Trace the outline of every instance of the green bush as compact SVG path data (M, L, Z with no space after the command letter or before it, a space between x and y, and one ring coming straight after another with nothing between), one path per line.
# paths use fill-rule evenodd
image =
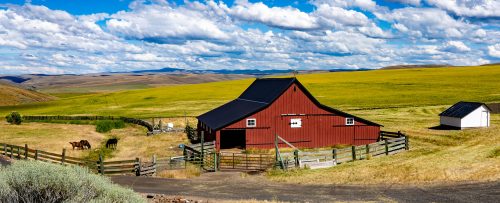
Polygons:
M65 166L35 161L16 161L10 166L0 168L0 202L146 202L144 198L131 190L112 183L107 177L89 173L88 169L75 166Z
M124 128L125 126L125 124L123 120L101 120L96 122L96 131L101 133L105 133L110 131L113 129L117 129Z
M187 138L191 141L189 142L194 143L199 142L199 136L198 138L197 130L189 125L190 124L187 124L184 130L185 134L186 132Z
M13 124L20 125L22 123L22 119L21 115L17 112L12 112L12 113L6 116L6 119L8 123Z

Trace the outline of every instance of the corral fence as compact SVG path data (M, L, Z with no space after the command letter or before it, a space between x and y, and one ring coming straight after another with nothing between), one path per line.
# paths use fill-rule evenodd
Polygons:
M180 132L184 131L184 128L172 128L167 125L162 125L161 121L157 119L158 123L155 122L155 118L153 118L151 123L143 119L134 118L126 117L104 116L66 116L54 115L48 116L28 115L22 116L23 120L30 121L52 121L56 120L63 121L73 121L77 120L86 121L109 120L121 120L127 123L138 125L142 126L148 129L147 135L151 135L156 134L163 132ZM182 118L193 117L191 116L186 116ZM172 118L180 118L182 117L169 117ZM164 118L169 118L168 116Z
M486 105L491 109L491 113L496 114L500 114L500 103L490 103Z
M13 159L35 160L57 164L68 165L74 165L86 167L92 172L104 175L125 174L141 176L155 174L158 166L162 166L167 162L162 160L158 163L155 156L149 161L144 162L139 158L129 160L109 161L105 161L101 155L98 160L91 160L67 156L66 153L66 149L63 149L61 154L55 153L29 148L27 144L23 146L13 145L4 143L0 143L0 154ZM164 170L184 169L186 165L171 165L173 166L160 168Z
M331 167L342 163L360 160L370 159L374 157L391 155L402 152L409 149L409 144L408 137L402 133L398 132L401 136L399 137L387 137L378 142L365 145L346 147L346 148L318 151L302 152L297 150L291 153L281 153L281 158L283 163L277 163L277 166L280 166L285 169L296 168L308 168L313 169Z
M229 170L246 171L263 171L273 167L275 160L275 156L270 154L260 154L238 153L224 152L220 152L218 158L219 156L219 166L218 170L225 171L223 170L231 171Z

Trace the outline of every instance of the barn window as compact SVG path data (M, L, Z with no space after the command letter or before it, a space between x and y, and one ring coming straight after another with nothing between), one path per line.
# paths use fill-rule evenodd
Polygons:
M346 125L354 125L354 118L346 118Z
M291 119L290 124L291 128L301 128L302 124L302 122L300 118L294 118L296 119Z
M256 127L256 119L254 118L250 119L245 120L247 121L246 124L247 127Z

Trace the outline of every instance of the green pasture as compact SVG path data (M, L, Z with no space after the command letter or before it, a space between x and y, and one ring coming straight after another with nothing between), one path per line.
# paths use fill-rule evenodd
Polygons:
M299 75L298 79L306 86L319 101L332 107L346 110L420 106L439 105L449 105L462 100L470 101L493 102L500 102L500 65L490 66L414 69L382 70L355 72L341 72ZM239 80L187 85L170 86L85 95L63 98L55 101L15 106L0 107L0 114L5 115L12 111L18 111L22 114L37 115L105 115L139 117L168 116L198 115L235 98L254 80L252 79Z

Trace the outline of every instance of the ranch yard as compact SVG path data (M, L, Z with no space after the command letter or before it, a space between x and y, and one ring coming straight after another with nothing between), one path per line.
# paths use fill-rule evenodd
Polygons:
M500 102L499 87L500 65L494 66L388 70L298 75L298 79L324 104L384 125L382 131L401 131L409 136L410 150L399 154L352 162L325 169L310 170L306 169L287 171L271 170L263 174L265 178L279 183L320 184L429 184L446 184L464 182L500 181L500 114L491 114L491 127L478 129L456 130L443 130L431 129L439 124L439 113L454 103L461 100L469 101ZM12 111L17 111L24 115L79 115L128 116L136 118L149 118L157 116L196 116L235 98L253 81L251 79L238 80L199 84L162 87L69 97L47 102L14 106L0 107L0 114L6 115ZM117 149L111 152L106 160L117 160L141 158L150 159L154 153L159 157L173 156L182 154L177 145L189 143L184 133L164 133L147 137L145 128L132 125L106 133L96 133L94 125L82 125L26 122L19 126L9 125L1 121L0 140L6 143L20 145L28 144L31 148L35 147L45 151L60 153L65 146L69 156L86 157L91 150L71 150L69 142L85 139L90 141L93 148L102 148L104 140L115 136L119 139ZM184 121L180 117L174 124L179 127Z
M303 169L284 172L277 170L268 171L264 176L273 181L304 184L413 184L441 183L477 181L500 181L500 145L500 115L492 114L490 128L460 130L439 130L429 129L439 124L438 114L448 106L426 106L424 107L414 107L362 110L351 109L351 112L382 123L386 126L384 130L395 131L400 130L409 136L410 142L410 151L394 155L347 163L330 168L313 170ZM88 139L96 148L105 138L114 137L119 137L118 149L111 153L110 161L132 159L139 157L148 160L155 154L159 157L180 156L183 152L178 148L178 144L189 143L185 134L180 132L174 133L164 133L146 137L143 127L131 126L121 129L115 129L108 133L96 133L94 125L79 125L44 123L31 122L18 126L2 123L1 140L7 140L11 144L22 145L26 142L30 147L34 147L51 152L59 152L66 146L69 156L83 157L90 151L84 150L71 150L68 142L73 140ZM174 172L174 174L162 175L164 177L186 177L186 173Z

